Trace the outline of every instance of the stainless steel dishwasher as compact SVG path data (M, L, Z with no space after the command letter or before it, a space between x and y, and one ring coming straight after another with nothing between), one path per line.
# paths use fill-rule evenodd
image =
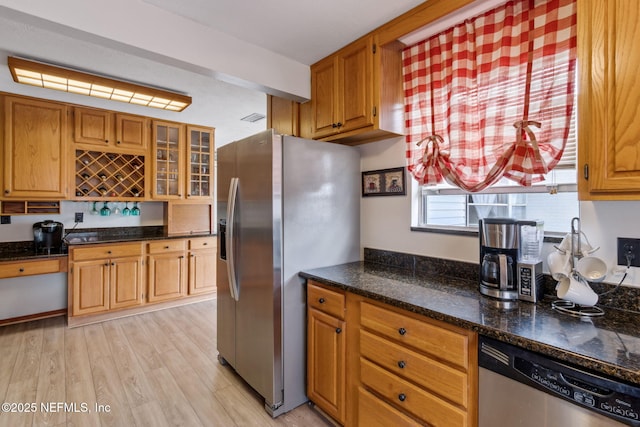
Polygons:
M640 387L588 372L581 368L562 363L543 355L485 337L479 336L479 427L564 427L571 426L582 427L621 426L625 425L640 426Z

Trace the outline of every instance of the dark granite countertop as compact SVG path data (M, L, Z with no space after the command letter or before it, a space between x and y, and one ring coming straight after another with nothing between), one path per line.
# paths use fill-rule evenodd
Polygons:
M300 276L395 306L413 312L476 331L480 334L498 339L564 361L638 385L640 381L640 314L606 307L604 316L586 319L569 316L551 308L551 299L547 298L536 304L519 301L510 309L497 307L496 301L479 293L476 281L441 275L417 274L402 268L369 262L357 262L335 266L303 271Z
M105 228L99 228L72 230L67 230L67 234L65 240L68 246L89 245L93 244L156 240L190 238L215 236L217 234L205 234L169 235L164 226L143 226L141 227ZM15 261L35 259L44 259L54 257L67 257L67 246L65 245L61 250L56 253L47 254L43 253L36 253L33 241L21 241L17 242L0 242L0 262L9 261Z

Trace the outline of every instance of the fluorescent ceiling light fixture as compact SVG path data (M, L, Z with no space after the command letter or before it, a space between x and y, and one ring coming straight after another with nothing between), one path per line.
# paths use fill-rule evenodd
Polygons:
M16 57L8 57L8 65L14 81L18 83L105 99L179 112L191 104L193 98L189 96L161 89L139 85L134 83L123 81L39 62Z

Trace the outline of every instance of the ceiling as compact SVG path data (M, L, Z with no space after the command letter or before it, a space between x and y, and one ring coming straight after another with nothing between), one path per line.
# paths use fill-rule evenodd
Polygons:
M66 94L53 94L49 89L23 88L11 80L6 65L0 68L0 90L116 110L216 127L216 142L221 145L265 129L265 119L255 123L241 122L241 118L252 113L266 114L266 99L264 94L249 82L238 79L239 84L230 84L234 77L221 82L214 72L194 72L198 67L157 55L145 55L144 51L129 48L137 43L133 40L109 40L103 35L86 28L75 28L69 25L52 24L58 17L48 18L46 6L40 6L43 11L36 16L22 10L21 2L14 0L0 0L0 61L6 61L6 55L16 55L55 63L118 78L175 90L192 96L194 103L178 116L143 107L131 107L127 105ZM203 26L308 66L395 17L423 2L423 0L268 0L180 0L135 0L140 7L153 8L159 12L177 15L199 27ZM84 7L78 13L95 21L101 18L91 7ZM228 52L228 61L238 61L239 50ZM194 57L208 52L190 52ZM253 66L250 58L241 58ZM203 49L202 45L191 49Z

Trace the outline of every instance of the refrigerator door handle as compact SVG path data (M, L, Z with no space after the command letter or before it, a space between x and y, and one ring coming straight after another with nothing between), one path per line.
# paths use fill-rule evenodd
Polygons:
M233 299L238 301L239 295L235 264L235 253L234 249L235 239L235 215L239 178L233 177L230 182L229 193L229 198L227 206L226 246L227 264L227 270L229 281L230 292Z

